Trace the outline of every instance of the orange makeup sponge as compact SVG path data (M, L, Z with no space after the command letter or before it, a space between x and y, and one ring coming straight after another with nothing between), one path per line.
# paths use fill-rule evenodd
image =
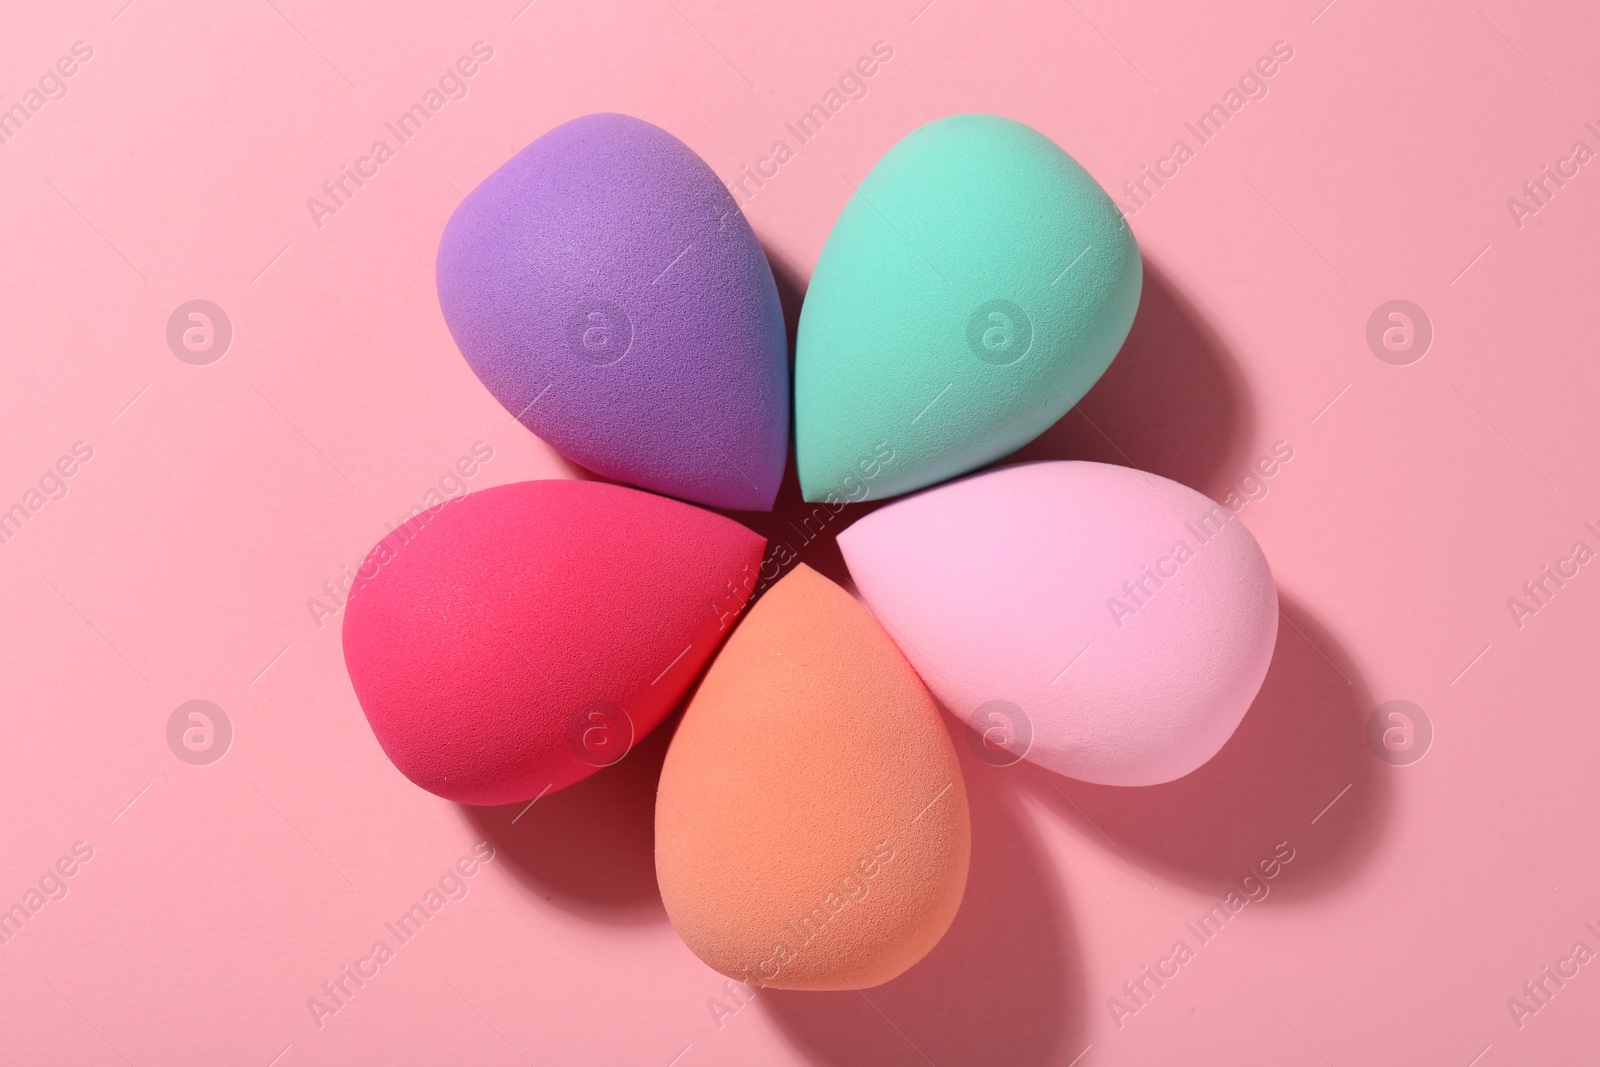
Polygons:
M765 594L731 636L692 699L672 741L661 776L656 811L656 867L662 897L671 922L690 949L717 972L757 985L785 989L830 990L869 987L897 977L929 952L950 926L963 896L970 856L970 821L966 792L951 740L929 692L886 633L847 592L802 564Z

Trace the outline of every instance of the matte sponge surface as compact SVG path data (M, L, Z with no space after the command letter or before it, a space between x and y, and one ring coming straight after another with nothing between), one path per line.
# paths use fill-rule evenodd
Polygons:
M1139 299L1143 272L1138 248L1119 212L1091 175L1064 151L1031 127L995 115L967 114L938 119L906 135L868 173L836 222L819 259L803 305L797 338L795 391L798 471L805 500L855 499L874 456L887 451L896 458L867 483L876 500L960 475L1011 453L1046 429L1077 402L1105 370L1127 336Z
M511 484L468 495L416 516L378 543L359 570L343 623L343 652L353 687L378 741L392 762L413 782L447 799L473 804L510 803L564 787L621 758L633 741L652 730L684 696L748 597L746 576L759 568L765 541L737 523L689 505L619 486L593 482L550 480Z
M884 507L847 528L837 540L857 587L944 704L1004 752L984 751L991 763L1022 755L1059 773L1106 785L1149 785L1176 779L1204 764L1227 742L1260 688L1275 646L1278 601L1269 565L1252 536L1228 510L1177 482L1129 468L1086 462L1048 462L1008 467L942 486Z
M445 228L437 258L437 289L445 319L466 360L491 393L527 427L567 457L607 477L710 506L752 510L770 509L785 465L789 414L787 343L777 292L765 255L735 202L709 167L682 142L648 122L615 113L577 118L546 133L486 178L457 208Z
M767 592L733 634L692 699L668 751L660 782L656 815L656 866L662 897L674 927L697 956L722 974L766 987L816 990L874 986L897 976L928 953L950 926L964 893L970 854L970 825L965 788L949 735L926 688L886 634L852 596L802 564Z

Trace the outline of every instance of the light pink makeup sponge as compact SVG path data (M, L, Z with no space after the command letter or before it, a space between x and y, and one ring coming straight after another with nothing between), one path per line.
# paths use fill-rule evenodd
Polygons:
M397 768L423 789L470 805L526 801L573 783L620 758L678 704L728 632L747 598L765 546L763 538L725 517L650 493L598 482L543 479L478 491L415 516L378 543L359 570L342 625L343 649L352 685L378 741Z
M859 591L944 705L978 732L972 740L991 763L1012 762L1019 754L1061 774L1106 785L1150 785L1181 777L1208 761L1230 737L1260 688L1275 645L1278 599L1269 566L1254 538L1228 510L1181 484L1130 468L1086 462L1046 462L1009 467L957 481L890 504L862 519L839 536L838 543Z

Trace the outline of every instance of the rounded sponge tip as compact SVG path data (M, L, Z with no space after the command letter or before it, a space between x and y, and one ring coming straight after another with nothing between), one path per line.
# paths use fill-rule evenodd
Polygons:
M1260 688L1273 653L1278 625L1277 594L1268 562L1251 534L1229 510L1177 482L1129 468L1088 462L1045 462L1001 468L913 495L868 515L840 534L838 543L861 596L887 625L940 700L986 739L1000 744L994 763L1025 757L1067 776L1109 785L1150 785L1181 777L1208 761L1232 735Z
M708 165L673 135L643 120L617 113L579 117L547 132L487 177L455 210L439 243L436 276L440 304L451 333L472 370L506 409L563 455L607 477L711 507L770 510L784 470L790 428L787 339L775 283L763 250L734 200Z
M748 600L766 541L731 520L680 502L612 484L565 480L520 482L469 494L417 515L380 541L358 570L341 630L345 662L358 700L383 750L399 770L418 785L449 800L484 805L523 801L566 786L621 758L680 702Z
M884 631L846 591L801 564L759 600L719 654L685 712L664 762L656 811L656 867L663 900L672 923L691 950L717 972L755 985L786 989L837 990L875 986L898 976L928 953L950 926L964 893L970 854L970 820L964 783L950 738L930 694Z

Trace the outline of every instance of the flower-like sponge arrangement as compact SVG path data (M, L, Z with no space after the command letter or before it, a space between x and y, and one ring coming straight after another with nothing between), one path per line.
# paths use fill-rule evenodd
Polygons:
M1045 462L970 474L1032 439L1076 403L1108 366L1130 329L1142 280L1138 246L1108 196L1072 158L1033 129L997 116L955 115L910 133L861 181L824 248L802 310L795 362L796 449L803 497L832 504L922 490L861 519L838 539L864 604L802 563L750 603L767 566L762 537L701 507L771 509L787 457L790 394L784 329L772 273L747 221L708 165L666 131L626 115L588 115L551 130L487 178L453 213L436 264L442 311L469 365L506 409L563 454L622 484L539 480L480 491L420 514L379 542L363 565L343 623L344 652L353 687L384 752L409 779L440 796L472 805L532 800L611 765L688 698L657 789L656 868L665 908L686 945L719 973L762 986L811 990L865 988L899 976L936 945L960 909L972 843L966 788L940 705L981 734L983 747L1089 781L1126 785L1161 783L1195 770L1226 743L1260 687L1276 640L1277 599L1270 568L1255 541L1227 510L1169 479L1103 463Z

